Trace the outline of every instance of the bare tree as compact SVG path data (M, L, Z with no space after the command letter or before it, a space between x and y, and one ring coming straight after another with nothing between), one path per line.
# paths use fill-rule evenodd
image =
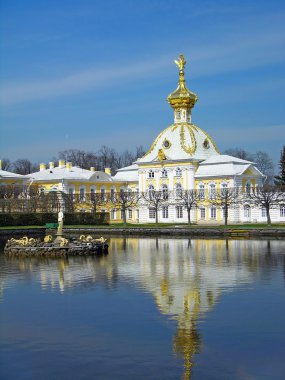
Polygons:
M103 206L107 205L108 201L108 197L107 196L105 193L97 193L93 192L95 193L90 193L86 194L85 202L89 205L91 206L91 210L94 214L95 213L98 211L98 208Z
M224 154L228 155L245 160L249 161L253 161L253 155L250 153L241 148L230 148L226 150L225 149Z
M142 145L140 145L136 147L135 158L135 160L144 156L146 152L146 151Z
M13 164L13 168L16 173L24 175L29 174L37 170L38 166L27 159L17 159Z
M162 209L162 207L168 206L169 204L169 194L161 190L160 191L156 191L152 189L150 189L141 195L145 203L148 207L153 209L155 213L155 219L157 225L158 223L158 211Z
M221 189L215 193L215 196L211 197L209 197L209 203L222 209L224 213L225 226L226 224L227 226L228 222L229 209L236 206L238 204L239 200L239 193L238 188L228 188L226 187Z
M108 195L108 199L115 209L121 210L122 214L122 217L124 225L126 225L126 211L132 209L137 206L139 198L139 194L130 190L128 191L121 190L120 192L116 192Z
M273 181L274 173L274 165L272 160L266 152L262 151L257 151L259 152L256 152L253 158L257 168L265 175L266 175L266 183L270 183Z
M7 158L3 158L1 161L2 166L2 170L8 171L11 167L11 163L9 159Z
M253 188L251 192L246 194L246 196L255 206L264 208L266 210L267 222L268 225L272 225L271 224L270 210L275 208L279 205L281 201L284 201L284 191L282 191L280 187L275 186L267 184L263 184L263 185Z
M69 150L62 151L58 153L58 155L59 159L63 159L67 162L72 162L73 165L85 169L90 169L90 167L96 167L98 162L98 159L95 153L91 152L87 152L83 150L75 149L67 149Z
M194 189L189 189L191 190L182 190L176 194L177 199L179 200L181 204L187 211L188 218L188 222L190 225L191 221L191 211L192 209L197 207L197 203L199 199L198 191Z

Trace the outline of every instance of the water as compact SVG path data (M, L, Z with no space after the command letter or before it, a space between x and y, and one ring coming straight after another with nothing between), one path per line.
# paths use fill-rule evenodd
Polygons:
M233 379L265 379L276 380L285 378L285 241L271 240L190 240L182 238L110 238L110 254L95 258L46 259L40 258L27 259L11 258L0 255L0 378L5 380L62 379Z

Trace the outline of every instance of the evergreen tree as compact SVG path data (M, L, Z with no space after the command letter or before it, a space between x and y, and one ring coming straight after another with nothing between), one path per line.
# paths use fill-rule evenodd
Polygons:
M275 176L275 184L278 185L284 186L285 184L285 144L282 149L279 164L280 170L280 174L277 176Z

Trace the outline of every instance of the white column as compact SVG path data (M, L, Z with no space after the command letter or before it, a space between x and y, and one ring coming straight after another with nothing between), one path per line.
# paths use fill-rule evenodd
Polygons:
M195 170L194 166L190 166L187 168L188 180L187 186L189 190L192 189L194 189L194 170Z

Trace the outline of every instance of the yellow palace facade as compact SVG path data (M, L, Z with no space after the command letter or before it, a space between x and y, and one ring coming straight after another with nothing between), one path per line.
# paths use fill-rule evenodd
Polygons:
M186 64L182 54L175 62L179 70L178 87L170 94L167 99L174 112L174 122L159 134L145 155L139 159L130 166L119 169L113 177L107 167L104 172L93 169L87 170L74 166L69 162L59 161L57 166L51 161L48 166L41 164L39 171L23 177L28 183L38 185L41 191L47 192L56 190L79 196L80 201L76 211L87 212L92 211L89 203L85 202L86 194L101 194L101 200L108 194L114 194L122 190L142 194L155 191L160 191L167 195L168 202L163 204L158 209L157 214L159 223L186 223L188 219L187 211L182 204L178 202L176 195L181 191L195 189L201 195L197 206L191 212L191 221L200 224L207 223L224 223L224 211L219 207L213 205L208 199L222 189L227 188L236 188L241 189L245 192L262 183L264 175L255 167L254 163L219 153L217 146L209 135L192 122L192 110L198 99L197 95L188 89L186 85L184 69ZM249 204L243 203L229 209L228 222L266 222L266 215L264 211L253 207ZM156 221L153 208L141 197L137 204L127 209L127 221L131 223L152 223ZM111 202L101 203L96 209L110 212L110 223L122 222L122 211ZM285 221L285 207L281 210L271 210L272 221ZM0 183L5 183L5 172L1 171Z

